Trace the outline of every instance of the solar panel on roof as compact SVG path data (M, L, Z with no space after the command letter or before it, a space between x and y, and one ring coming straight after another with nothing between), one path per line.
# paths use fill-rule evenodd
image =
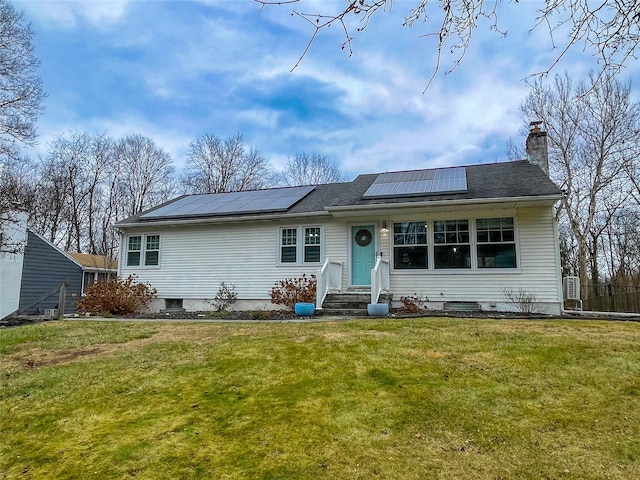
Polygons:
M375 181L364 194L362 198L384 198L460 192L467 192L466 167L451 167L453 168L431 169L402 172L392 172L379 175Z
M237 213L252 213L285 211L314 190L315 186L305 186L303 187L292 187L263 190L197 195L184 197L140 216L148 220L149 218L207 216L212 216Z
M433 180L436 170L434 169L429 169L427 170L410 171L400 172L394 172L386 173L378 177L375 183L393 183L413 181Z

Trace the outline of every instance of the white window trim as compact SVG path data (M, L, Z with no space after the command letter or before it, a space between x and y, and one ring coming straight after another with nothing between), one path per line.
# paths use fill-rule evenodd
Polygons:
M432 233L428 240L431 243L430 248L430 252L433 258L432 269L434 271L457 272L466 272L474 270L475 268L473 235L475 235L473 225L475 225L475 220L468 218L448 218L444 219L434 220L428 221L431 227ZM469 257L470 263L469 267L453 268L436 268L435 263L435 250L436 246L466 246L469 245ZM468 223L468 230L469 240L468 242L444 243L435 244L435 235L436 235L434 223L438 221L448 222L446 221L457 222L466 220ZM445 230L445 241L446 239L446 228Z
M125 239L125 247L123 262L124 268L135 269L155 269L160 268L161 263L162 241L162 237L161 233L149 232L137 233L128 234ZM150 236L159 236L158 259L158 265L145 265L147 238ZM128 265L129 243L129 239L132 237L141 237L140 263L137 265Z
M317 224L306 224L302 225L286 225L278 227L277 247L276 258L276 265L285 267L288 266L294 266L307 265L320 266L324 263L325 241L325 230L323 225ZM305 228L320 228L320 253L318 262L304 262L305 236ZM287 229L292 229L296 230L296 262L282 262L282 232Z
M427 235L428 269L396 269L393 261L394 247L393 227L395 223L424 221L413 217L411 219L397 218L390 221L389 245L390 273L394 275L448 275L454 274L459 275L505 275L521 273L522 258L521 260L518 217L515 213L502 214L496 213L495 214L463 217L445 217L424 220L427 225ZM516 268L479 268L477 261L477 235L476 220L481 219L504 218L513 218L514 226L514 238L516 257ZM435 241L434 221L443 220L469 220L469 241L471 260L471 268L435 269L435 255L434 251Z
M432 225L432 222L429 222L421 220L403 220L399 221L392 221L390 229L390 242L391 253L389 254L391 270L394 271L410 274L420 274L432 270L432 257L430 237ZM395 230L394 223L418 223L426 225L426 244L415 244L415 246L426 246L427 250L427 268L415 268L409 269L395 268L395 249L398 248L408 246L406 245L395 245Z
M507 215L495 216L487 217L483 216L473 219L474 239L473 246L474 250L473 255L476 269L481 272L494 271L503 272L516 271L520 271L521 260L519 250L519 238L517 224L517 219L515 216ZM514 237L514 241L486 242L478 242L477 237L477 226L476 224L477 220L486 219L495 219L498 218L512 218L513 222ZM516 267L496 267L492 268L488 267L479 267L477 263L478 261L478 246L483 245L510 245L513 244L515 249L515 253Z

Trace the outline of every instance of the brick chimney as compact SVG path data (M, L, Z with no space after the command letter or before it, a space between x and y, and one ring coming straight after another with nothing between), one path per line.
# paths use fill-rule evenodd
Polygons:
M548 176L549 174L548 148L547 143L547 133L541 130L540 127L541 121L530 122L530 131L526 141L526 152L529 163L538 165Z

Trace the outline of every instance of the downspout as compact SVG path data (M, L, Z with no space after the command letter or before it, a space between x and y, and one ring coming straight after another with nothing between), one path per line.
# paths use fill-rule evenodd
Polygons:
M558 288L558 297L560 300L560 311L561 315L565 313L565 308L563 287L562 282L562 269L560 252L559 237L559 233L558 222L554 215L552 219L553 224L554 240L554 250L556 261L557 282Z
M118 268L117 273L117 277L121 277L121 271L123 262L122 261L122 253L124 238L124 232L119 228L115 228L116 231L119 237L119 245L117 259Z

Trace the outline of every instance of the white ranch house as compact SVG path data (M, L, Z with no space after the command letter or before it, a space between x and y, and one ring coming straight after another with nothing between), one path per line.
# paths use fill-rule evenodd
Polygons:
M391 294L396 307L401 296L417 296L425 300L427 308L442 309L450 302L474 302L486 311L516 311L516 307L505 295L506 287L535 294L537 312L560 314L563 305L559 244L553 208L563 194L549 178L546 151L546 134L535 127L527 140L528 160L447 168L359 175L352 182L218 194L182 196L116 224L121 236L119 276L134 274L158 290L151 310L179 307L189 311L207 310L222 281L235 286L239 295L235 309L272 309L269 292L277 280L313 274L318 276L317 308L322 309L326 293L356 291L368 293L375 304L382 293Z

